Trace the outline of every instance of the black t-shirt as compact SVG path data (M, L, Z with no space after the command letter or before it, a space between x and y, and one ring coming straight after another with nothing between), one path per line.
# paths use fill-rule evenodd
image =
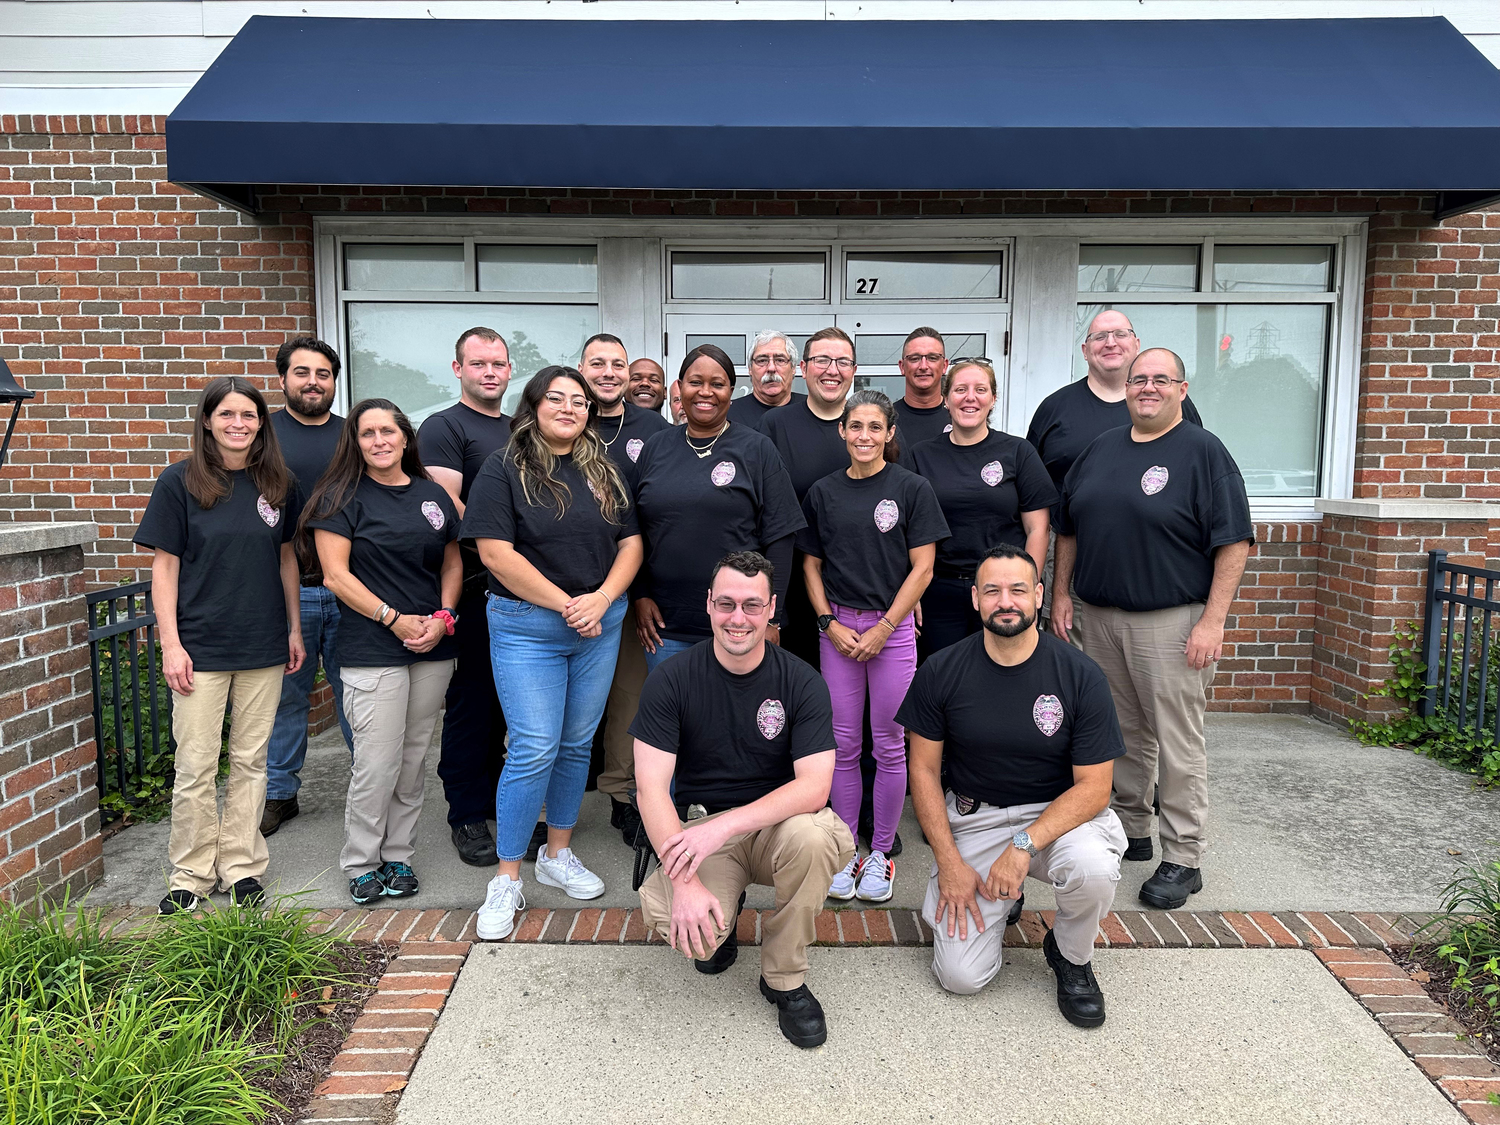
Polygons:
M1027 434L1027 439L1040 455L1056 487L1060 490L1065 476L1072 465L1092 441L1108 430L1132 425L1126 401L1106 402L1096 396L1085 377L1075 381L1047 396L1036 409ZM1190 398L1185 397L1182 405L1183 419L1201 427L1201 418Z
M895 721L920 737L943 742L943 763L950 787L956 793L1002 807L1052 801L1074 785L1072 767L1115 760L1126 753L1107 679L1097 664L1081 651L1046 633L1040 634L1036 650L1025 662L1009 668L998 664L987 654L981 632L934 654L918 669Z
M764 417L759 428L774 444L787 469L799 503L803 500L814 483L831 473L849 467L850 459L845 440L840 436L838 419L826 421L815 415L805 401L772 409Z
M712 810L747 805L794 779L794 761L835 748L830 695L825 682L812 667L775 644L765 644L765 657L755 670L742 676L731 672L718 662L710 639L664 661L646 680L629 734L650 746L675 755L675 799L679 804L700 803Z
M739 550L764 551L773 542L801 529L806 524L781 459L765 436L748 427L731 423L704 459L689 448L684 427L671 428L648 439L636 465L636 516L644 538L645 564L635 592L655 599L665 622L662 635L671 639L694 641L710 635L706 605L711 567L724 555Z
M908 465L930 481L953 535L939 545L937 563L942 570L972 576L986 550L1001 542L1024 548L1026 537L1020 514L1050 507L1058 496L1038 454L1027 441L991 428L984 440L971 446L954 445L950 435L918 445L911 451Z
M908 468L912 468L910 453L917 444L942 437L952 429L951 416L945 404L941 403L937 407L919 408L911 406L902 398L892 403L897 413L897 435L901 451L900 463Z
M343 427L344 419L331 412L325 416L326 421L319 425L307 425L295 419L289 411L283 409L271 414L271 423L276 433L285 460L297 483L300 503L305 506L306 502L333 458Z
M161 471L133 540L139 546L165 551L180 558L176 609L179 640L199 671L239 671L285 664L289 657L286 599L280 576L281 546L292 539L300 510L293 490L280 508L271 508L244 470L231 472L231 492L211 508L203 509L185 487L186 462L176 462Z
M796 545L803 553L823 560L822 577L828 601L853 609L887 611L911 569L909 549L945 539L950 531L929 482L898 465L887 464L879 473L865 479L852 479L844 469L815 482L802 504L808 527L798 533Z
M598 590L614 563L620 539L639 534L632 506L617 512L618 525L606 522L585 478L574 465L572 455L557 457L558 476L571 492L571 499L561 519L546 495L536 495L528 502L512 457L503 453L490 457L474 482L460 532L465 540L484 538L507 541L544 576L571 597ZM490 573L489 590L500 596L521 600Z
M646 440L659 431L672 428L670 423L660 414L627 402L623 414L611 417L597 417L595 421L601 441L606 443L606 451L633 489L635 467Z
M507 445L510 433L511 419L505 414L495 417L483 414L461 401L431 415L424 420L418 432L418 450L424 465L428 467L439 467L462 473L460 500L466 504L469 491L482 466L491 454Z
M333 532L351 541L349 570L372 594L402 614L429 615L442 607L440 572L446 545L459 534L459 517L447 490L433 481L414 478L400 487L381 485L365 474L345 507L326 520L309 520L309 528ZM351 667L390 667L454 657L454 637L444 637L431 651L419 654L407 649L394 632L340 602L340 620L336 643L339 664Z
M1086 603L1142 612L1206 601L1212 584L1214 550L1225 545L1254 538L1246 490L1236 463L1217 436L1197 425L1179 424L1151 442L1134 442L1129 426L1111 430L1100 437L1077 459L1064 482L1058 533L1078 536L1073 588Z
M739 423L752 428L760 428L760 424L766 415L778 407L768 406L757 399L752 393L732 400L727 417L733 423ZM807 395L794 392L785 405L805 404Z

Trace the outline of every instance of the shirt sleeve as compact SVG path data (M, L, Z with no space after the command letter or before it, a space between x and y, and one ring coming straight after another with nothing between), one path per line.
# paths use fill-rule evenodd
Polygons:
M1241 474L1227 450L1220 450L1219 455L1210 461L1215 475L1211 488L1209 522L1209 545L1211 550L1226 545L1247 540L1254 544L1254 530L1251 518L1246 488Z
M304 497L294 483L288 489L282 508L282 542L286 543L295 541L298 526L304 505Z
M907 547L913 547L936 543L952 535L930 482L921 477L914 477L911 483L909 510L911 514L906 531Z
M464 461L464 444L461 436L448 418L440 414L431 416L424 421L418 432L418 451L424 465L449 469L461 473Z
M906 729L932 741L944 741L946 737L946 726L944 714L938 699L935 666L929 661L918 668L905 697L896 715L896 722Z
M619 528L615 537L616 541L641 534L633 496L627 499L625 507L617 513L620 520ZM627 486L627 497L631 492Z
M354 532L358 517L357 508L359 501L357 496L351 496L341 509L326 518L308 521L308 528L314 530L326 530L351 540L354 538Z
M435 501L443 511L445 518L444 528L445 536L445 543L453 542L459 538L461 533L461 518L453 501L447 490L433 482L435 486Z
M756 451L760 498L759 523L762 546L805 528L807 522L797 498L788 472L779 455L772 450Z
M1058 492L1038 452L1029 441L1017 444L1017 493L1021 512L1026 512L1049 508L1059 500Z
M837 748L837 743L833 734L831 698L826 682L806 664L799 671L806 672L800 678L794 712L792 716L791 755L794 760Z
M676 670L664 665L648 676L642 688L635 717L628 728L628 733L634 738L661 751L676 755L680 746L681 732L681 718Z
M806 525L796 533L795 547L804 554L821 559L825 557L821 535L819 514L822 489L816 483L803 501L802 509Z
M1090 660L1080 681L1075 707L1070 750L1072 765L1097 765L1124 756L1126 751L1109 687L1103 672Z
M173 471L169 468L157 480L133 541L139 546L161 550L179 557L185 554L188 544L188 503L193 502L187 491L181 471Z
M472 484L462 523L461 537L467 540L483 538L515 543L516 527L514 500L509 473L503 460L492 457L487 460Z
M1077 486L1080 472L1087 464L1087 450L1074 463L1064 478L1059 493L1056 511L1057 526L1056 530L1057 534L1070 536L1077 535L1071 512L1071 497Z

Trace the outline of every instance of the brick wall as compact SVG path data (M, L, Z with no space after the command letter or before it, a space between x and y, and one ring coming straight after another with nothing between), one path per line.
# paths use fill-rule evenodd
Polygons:
M66 888L78 891L102 878L103 866L95 772L96 765L82 572L85 552L77 543L92 536L93 528L56 524L46 529L11 529L0 534L0 899L22 902L59 896ZM17 537L75 543L45 550L34 542L17 551Z
M1320 524L1314 521L1255 525L1256 543L1247 562L1245 577L1226 622L1225 650L1211 691L1212 710L1244 712L1307 712L1310 701Z

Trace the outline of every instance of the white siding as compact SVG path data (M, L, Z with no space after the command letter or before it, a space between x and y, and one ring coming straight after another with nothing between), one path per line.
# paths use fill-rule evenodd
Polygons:
M1444 15L1489 58L1500 66L1500 2L1493 0L1027 0L0 0L0 113L167 113L252 15L381 16L419 18L604 19L1084 19L1307 18Z

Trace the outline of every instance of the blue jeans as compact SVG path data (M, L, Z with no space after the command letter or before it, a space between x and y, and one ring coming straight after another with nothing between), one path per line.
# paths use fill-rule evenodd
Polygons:
M488 606L491 658L497 690L510 732L509 750L496 792L497 852L502 861L522 860L545 799L548 825L562 830L575 827L590 765L593 737L603 715L614 673L627 598L616 599L605 614L600 637L584 639L564 622L560 614L523 601L491 595Z
M335 595L325 587L301 587L300 606L302 635L307 656L298 672L283 676L280 699L267 752L267 800L284 800L297 796L308 743L309 702L321 656L326 678L332 690L336 715L345 740L352 750L352 733L344 712L343 692L336 652L339 611Z
M663 662L670 657L691 648L698 642L692 641L684 641L664 638L657 644L656 653L646 652L645 657L648 676Z

